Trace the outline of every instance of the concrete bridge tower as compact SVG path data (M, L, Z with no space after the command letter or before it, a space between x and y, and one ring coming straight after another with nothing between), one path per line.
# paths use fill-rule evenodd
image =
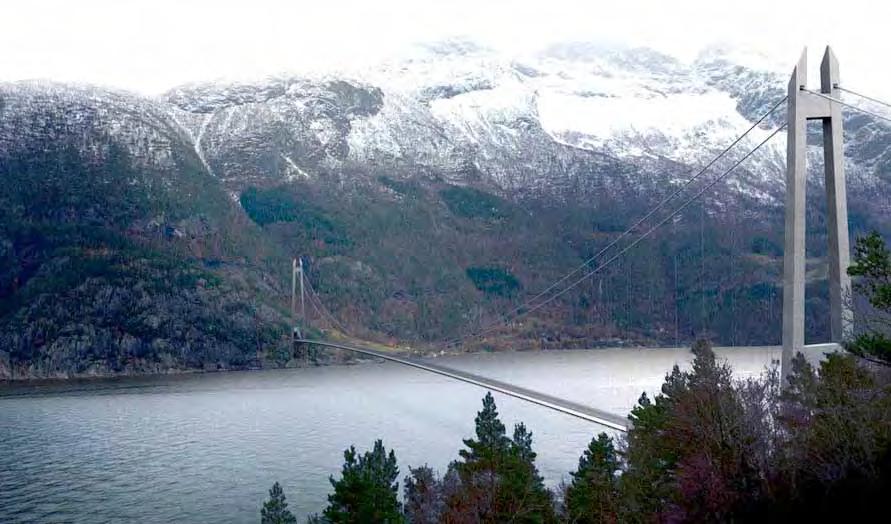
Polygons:
M807 92L807 55L805 50L793 72L788 86L787 159L785 212L785 228L782 373L784 384L791 370L791 361L794 355L804 349L805 277L806 154L806 129L808 120L822 120L827 210L831 342L839 343L850 337L853 326L853 315L850 307L851 285L847 270L850 258L841 109L839 104ZM827 47L821 66L821 93L829 97L839 98L839 73L838 62L831 49Z

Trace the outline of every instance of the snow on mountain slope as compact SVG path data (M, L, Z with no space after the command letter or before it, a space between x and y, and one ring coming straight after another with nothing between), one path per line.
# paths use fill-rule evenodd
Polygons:
M58 113L69 127L85 126L86 119L127 143L136 157L151 162L170 163L171 141L183 141L207 172L223 182L234 197L251 185L265 186L332 177L349 186L363 172L385 169L396 177L433 175L452 182L482 185L499 192L526 195L599 191L611 184L677 182L729 144L784 94L785 79L780 67L759 56L724 48L709 48L690 64L651 50L578 43L557 44L533 55L508 56L468 41L452 40L410 48L405 55L359 70L313 75L289 75L247 83L183 85L154 100L95 88L15 84L4 87L6 106L29 105L29 111L7 110L16 120L5 120L7 137L14 134L10 126L33 129L36 122L22 122L23 115ZM777 202L782 192L785 145L781 134L747 162L732 187L750 196ZM891 164L889 127L869 119L849 117L845 124L852 138L846 146L856 161L850 171L861 180ZM726 167L769 134L782 120L782 109L715 167Z
M38 81L24 81L13 83L0 83L0 157L10 156L24 148L39 147L47 141L72 140L79 148L91 151L96 157L101 156L105 138L113 138L118 144L127 148L140 163L171 169L175 164L173 154L180 137L181 130L170 122L164 109L152 101L129 93L109 90L89 86L69 85Z
M206 163L209 169L233 190L239 190L251 184L264 184L310 178L322 169L338 166L347 158L350 149L346 140L352 120L374 114L381 108L381 94L375 87L355 85L337 78L303 78L283 77L248 83L226 85L206 84L182 86L165 95L164 102L171 117L187 128L196 152Z
M456 41L416 49L408 57L354 74L386 92L381 112L371 117L353 123L349 139L351 157L362 161L375 158L412 158L424 164L456 165L471 159L474 166L492 177L502 189L524 184L544 187L562 177L560 172L547 171L568 161L543 166L528 153L532 150L549 157L586 158L585 152L616 157L636 163L668 162L695 165L703 164L745 130L782 95L782 77L773 70L753 71L732 61L738 57L749 63L758 63L758 58L719 49L707 50L691 65L647 49L606 48L587 44L562 44L532 56L507 57L468 42ZM775 139L751 160L756 184L777 187L783 179L778 169L785 154L783 142ZM765 124L739 146L753 147L770 133L772 125ZM516 166L529 168L524 175L516 177ZM764 197L764 187L750 192ZM774 125L781 121L781 115L768 122ZM543 142L550 151L541 152Z

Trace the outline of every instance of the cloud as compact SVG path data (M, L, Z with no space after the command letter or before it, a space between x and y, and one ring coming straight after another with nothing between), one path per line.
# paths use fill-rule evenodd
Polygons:
M0 25L0 79L45 78L110 85L153 94L180 83L218 78L253 78L284 71L339 69L372 63L400 52L412 44L461 34L510 53L524 53L556 41L577 40L609 41L648 46L684 59L692 59L702 48L717 41L767 52L773 60L792 66L802 46L810 45L815 56L826 43L832 43L842 62L844 80L882 96L891 95L891 74L883 70L884 59L891 51L891 40L884 37L890 6L864 0L850 0L846 2L753 0L747 2L635 0L608 2L565 0L380 0L276 1L120 0L20 0L5 4Z

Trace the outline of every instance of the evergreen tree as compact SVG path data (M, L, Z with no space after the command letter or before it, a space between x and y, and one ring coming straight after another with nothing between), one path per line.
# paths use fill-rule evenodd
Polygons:
M511 441L510 446L513 451L519 459L527 463L533 463L537 455L532 448L532 433L526 427L524 423L521 422L515 425L513 437Z
M617 483L616 474L620 466L617 453L612 439L605 432L592 439L579 461L578 469L572 473L572 482L567 490L564 502L566 517L570 522L582 524L613 522L617 521Z
M626 522L649 522L665 507L672 496L672 472L677 460L677 452L663 438L669 422L670 398L664 395L657 395L652 401L647 394L643 393L628 417L632 423L625 437L625 446L626 470L619 480L620 492L622 500L622 520ZM676 365L673 372L681 373ZM666 377L666 385L671 376Z
M869 321L865 323L870 327L846 343L846 348L853 353L868 359L891 365L891 291L891 254L881 236L876 232L872 232L869 236L857 238L853 262L848 269L850 276L858 277L854 288L866 296L870 304L876 311L872 314L865 315Z
M791 362L791 371L788 376L787 385L782 394L782 406L780 416L781 422L791 431L796 431L809 425L816 405L816 398L818 383L818 378L813 367L806 359L803 354L799 352L793 358Z
M345 461L343 466L341 480L329 479L335 491L328 496L329 506L323 511L323 516L332 523L379 523L390 524L404 522L398 497L398 469L395 455L392 449L388 454L381 441L377 439L372 450L360 456L352 446L344 452Z
M553 499L534 463L537 454L532 450L532 435L523 423L517 423L515 427L501 474L501 482L498 493L497 504L502 515L518 515L514 519L524 522L550 522L556 519L553 509Z
M467 448L459 451L460 460L453 463L449 468L455 472L451 477L452 484L447 502L447 521L477 520L483 522L494 522L496 511L496 492L500 481L498 473L502 471L510 442L506 435L505 425L500 421L493 396L488 391L483 400L483 408L477 414L475 420L475 431L476 439L467 439L463 441Z
M296 518L287 508L288 505L282 488L278 482L275 482L269 492L269 499L265 501L261 510L261 524L292 524L296 523Z
M552 498L534 464L535 454L532 448L532 435L522 423L515 426L513 439L507 438L504 424L499 419L496 406L491 393L487 393L483 400L483 408L476 416L476 438L463 441L468 449L460 451L461 460L454 462L450 469L455 473L449 477L456 485L449 488L445 520L496 523L508 521L521 522L550 522L554 520Z
M479 411L475 419L475 431L477 439L465 439L464 444L469 449L458 452L464 461L464 469L469 472L475 469L494 468L498 466L498 461L507 449L509 444L504 424L500 421L494 399L488 391L483 400L483 409Z

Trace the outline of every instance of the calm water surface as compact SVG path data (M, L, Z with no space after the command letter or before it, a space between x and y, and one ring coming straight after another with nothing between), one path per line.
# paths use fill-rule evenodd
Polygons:
M289 370L73 382L38 387L0 387L0 522L256 522L267 490L275 480L282 482L291 507L300 516L323 509L331 475L339 473L343 450L352 443L364 451L378 438L395 450L402 470L427 463L441 472L462 447L461 440L473 434L473 420L484 390L396 364L369 363L360 365ZM674 363L689 364L688 349L624 349L610 350L487 354L440 358L438 362L623 414L627 413L642 392L657 392L663 377ZM533 431L539 467L549 484L554 485L576 467L580 453L601 427L496 393L499 412L509 429L521 420ZM779 355L778 348L750 348L717 351L732 362L739 376L757 375Z

